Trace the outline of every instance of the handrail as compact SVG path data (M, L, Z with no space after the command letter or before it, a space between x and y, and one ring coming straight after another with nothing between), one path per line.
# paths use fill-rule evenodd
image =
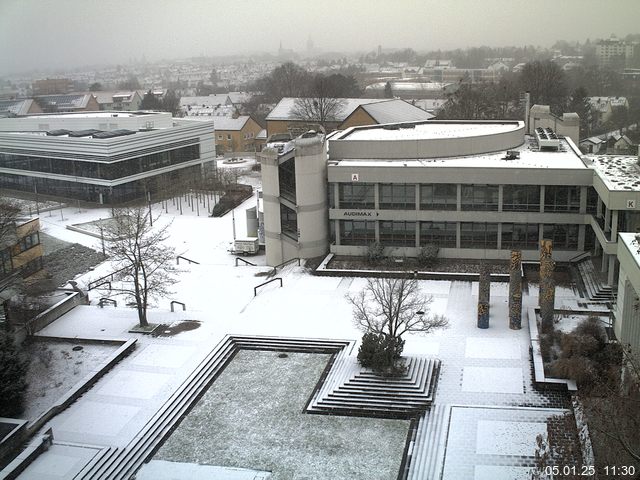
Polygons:
M113 276L119 273L130 269L131 267L130 266L126 266L109 274L99 278L91 282L89 282L87 289L88 291L94 289L92 288L96 288L96 284L105 280L108 279L112 281L114 280Z
M583 252L573 257L568 260L568 263L573 263L588 257L589 255L590 257L590 252L586 251L587 252Z
M273 267L273 269L271 273L273 276L277 271L277 269L286 265L292 262L297 260L299 266L301 265L300 260L302 260L298 257L294 257L294 258L288 260L277 265Z
M282 278L280 277L276 277L274 278L269 280L265 282L254 287L254 297L257 296L257 289L265 285L277 280L280 282L280 287L284 286L283 285Z
M100 287L101 286L107 284L109 287L110 292L112 289L111 281L107 280L104 281L104 282L93 285L89 290Z
M180 255L176 257L177 264L179 265L179 260L182 259L186 261L190 264L192 263L197 264L199 265L200 263L196 261L189 259L181 255Z
M171 307L171 312L174 312L174 304L178 304L182 306L183 311L186 311L186 304L182 302L176 301L171 301L170 305Z
M243 262L248 265L254 266L258 266L257 265L251 262L240 257L235 257L235 265L237 268L238 264L238 260L242 261Z
M98 306L101 308L103 308L105 304L111 304L115 307L117 307L117 301L115 300L104 297L103 297L99 299Z

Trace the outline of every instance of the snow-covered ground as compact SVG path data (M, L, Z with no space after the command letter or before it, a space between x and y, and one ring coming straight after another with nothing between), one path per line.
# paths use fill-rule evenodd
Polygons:
M304 414L304 407L329 358L329 354L289 353L286 358L280 358L275 351L240 351L154 457L163 460L247 468L273 472L273 480L304 478L346 480L361 478L385 480L395 478L400 466L410 421Z
M151 322L168 324L184 319L201 321L200 328L169 337L151 337L127 332L137 321L135 310L118 301L118 307L97 308L97 300L109 291L89 291L91 305L78 307L44 329L42 335L95 338L138 338L137 349L108 373L77 402L50 422L56 441L100 445L124 446L131 440L208 353L228 334L242 334L345 339L358 339L362 334L354 327L345 294L357 292L365 285L365 278L313 277L303 267L289 266L277 272L283 280L282 289L275 283L265 286L254 296L253 288L264 281L264 273L268 271L263 254L250 259L259 266L234 265L234 257L226 251L233 236L233 216L238 237L245 236L245 209L255 206L255 195L223 218L210 218L201 210L200 215L183 205L183 213L169 201L167 213L162 204L153 205L153 212L160 215L156 225L170 225L169 243L177 249L175 253L201 263L191 264L180 261L179 280L169 297L155 300L149 316ZM451 422L443 434L450 436L445 457L444 479L471 478L490 478L495 466L502 466L503 478L524 473L533 463L534 450L524 452L536 443L533 434L548 417L567 408L562 395L538 392L533 387L529 354L529 338L526 312L520 330L510 330L507 311L507 288L505 284L492 284L490 329L476 329L477 283L458 281L420 281L421 290L433 295L432 312L446 314L451 327L428 336L410 335L406 337L405 354L437 355L442 364L435 403L466 407L453 411ZM42 229L50 235L101 250L100 239L66 229L66 225L83 223L111 216L109 208L81 209L70 207L41 217ZM480 421L513 421L519 435L526 436L518 445L518 463L500 444L498 437L512 435L505 422L490 429ZM111 273L115 267L108 261L76 279L81 287L101 276ZM45 452L19 478L42 479L43 462L49 461ZM492 432L491 455L475 451L479 431ZM555 304L570 307L578 304L572 290L558 288ZM537 304L537 289L532 288L523 296L523 313ZM187 311L169 311L172 299L185 303ZM56 476L55 469L49 469L49 478L64 478L69 472ZM263 469L262 465L236 464L240 467ZM260 422L259 417L247 412L248 421ZM404 448L404 440L393 448Z

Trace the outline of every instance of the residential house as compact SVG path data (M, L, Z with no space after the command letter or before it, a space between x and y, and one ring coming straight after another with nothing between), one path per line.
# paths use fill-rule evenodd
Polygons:
M343 98L339 107L331 117L324 122L327 132L340 128L346 128L346 122L349 118L349 125L366 125L396 121L413 121L426 120L434 116L400 99L362 98ZM284 97L266 117L267 127L267 136L277 133L291 133L295 136L304 131L318 129L318 120L301 118L295 111L297 99L290 97ZM386 104L377 108L362 109L354 113L361 105L372 105L378 103ZM392 116L396 120L389 120Z
M613 112L615 108L629 108L629 104L626 97L607 97L596 96L592 97L588 97L588 101L596 121L599 124L603 124L607 122L611 119Z
M15 100L6 100L0 101L0 117L22 116L32 114L42 113L42 108L32 99L17 99Z
M256 144L256 138L263 129L251 116L225 117L222 116L213 118L214 122L216 139L216 153L221 154L235 152L254 152L259 150Z
M59 94L66 94L73 91L73 83L70 79L64 78L49 78L37 80L32 84L32 92L34 96Z
M140 109L140 105L143 97L139 94L139 91L108 91L92 92L98 102L100 110L121 111L135 111Z
M96 112L100 110L100 106L95 97L91 92L86 94L47 95L35 97L35 101L39 104L43 111L47 112L68 113L86 111Z

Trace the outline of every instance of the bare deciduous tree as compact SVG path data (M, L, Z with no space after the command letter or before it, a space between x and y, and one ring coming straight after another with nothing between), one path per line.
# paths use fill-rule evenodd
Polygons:
M140 326L148 326L147 315L147 309L150 298L166 296L170 293L169 289L176 281L174 274L176 270L174 263L175 254L174 249L163 244L168 237L168 225L160 227L153 227L150 214L145 207L119 209L115 211L112 223L104 229L107 253L122 271L121 278L125 284L121 291L135 300Z
M421 293L417 279L404 277L402 278L382 278L368 279L367 284L362 291L355 295L348 294L346 298L353 307L353 316L355 324L365 332L370 332L399 339L404 334L410 332L427 334L436 329L448 327L448 321L443 315L431 315L428 311L434 297Z
M338 97L338 93L333 81L328 77L320 75L316 75L311 83L306 95L300 98L297 98L291 111L292 115L298 119L314 123L318 123L327 132L327 122L335 122L345 103L343 99Z

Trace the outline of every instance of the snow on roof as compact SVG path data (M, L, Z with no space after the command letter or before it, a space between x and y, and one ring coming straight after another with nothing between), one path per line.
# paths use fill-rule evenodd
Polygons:
M602 180L610 191L640 191L640 167L637 156L597 155L587 155L586 158L592 162L592 166Z
M429 120L435 116L403 100L395 99L372 104L361 105L360 108L364 109L377 123L389 123L411 121L416 121Z
M217 106L228 105L232 103L232 102L228 94L214 94L206 96L185 96L180 98L180 106L198 106L213 107Z
M100 112L89 112L67 113L56 114L36 115L29 115L29 118L55 119L58 118L68 119L77 118L105 118L128 117L147 115L141 112L124 112L102 111Z
M267 115L266 120L300 120L291 112L294 109L297 98L293 97L284 97L278 103L271 112ZM387 101L390 99L379 98L375 99L367 98L343 98L339 99L343 102L341 109L335 114L335 121L341 122L345 120L357 107L361 105Z
M565 139L560 139L562 151L545 151L531 150L529 141L514 149L520 153L519 159L509 160L505 159L505 150L483 154L453 157L446 157L423 159L353 159L331 160L341 166L351 166L356 167L360 166L413 167L470 167L479 168L550 169L584 169L588 168L571 148Z
M450 83L432 82L389 82L391 87L394 92L420 92L427 91L431 92L436 91L444 91L445 87L451 85ZM366 87L365 90L371 90L380 91L385 89L387 82L377 82Z
M132 101L135 96L137 92L135 91L100 91L98 92L92 92L96 99L99 104L108 104L113 103L116 98L121 102L126 103Z
M215 117L214 122L215 130L218 131L238 131L243 128L250 117L248 116L238 116L237 118L225 117Z
M625 244L632 256L635 260L637 266L640 266L640 240L637 233L631 233L625 232L627 233L619 233L620 240Z
M59 108L85 108L93 95L92 93L71 93L73 94L61 95L41 95L37 97L42 100L42 101L51 105L54 105Z
M256 135L256 139L266 139L267 137L267 133L266 129L263 129Z
M491 135L505 133L517 130L522 127L519 122L512 121L503 123L450 123L428 122L417 124L412 128L389 129L384 126L380 126L361 128L357 128L347 133L340 139L355 140L411 140L452 138ZM426 112L424 114L431 115Z
M26 115L28 112L33 102L33 99L21 99L17 100L6 100L0 101L0 114L8 113L18 115Z

